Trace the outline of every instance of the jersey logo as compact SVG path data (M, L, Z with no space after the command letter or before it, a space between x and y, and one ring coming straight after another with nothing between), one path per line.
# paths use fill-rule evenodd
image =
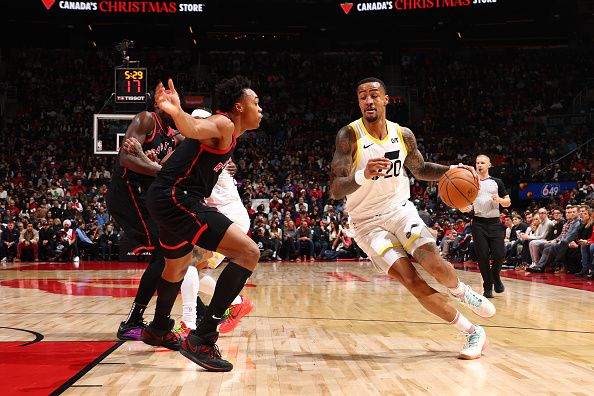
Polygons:
M412 234L413 227L414 228L419 226L419 224L415 223L411 225L409 230L408 231L407 233L406 231L406 238L409 239L411 238Z
M213 168L214 172L219 172L224 166L224 164L220 162Z
M393 137L395 138L391 138L391 143L397 143L399 141L398 137Z
M370 147L370 146L374 144L375 143L372 143L368 145L364 145L363 148L366 149Z

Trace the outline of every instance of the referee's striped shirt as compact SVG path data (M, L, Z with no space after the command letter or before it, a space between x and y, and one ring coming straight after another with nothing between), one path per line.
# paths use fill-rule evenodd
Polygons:
M477 197L473 203L475 217L488 218L499 218L500 215L499 204L492 199L492 195L496 194L500 197L505 197L508 193L501 179L492 177L489 177L480 181L480 188Z

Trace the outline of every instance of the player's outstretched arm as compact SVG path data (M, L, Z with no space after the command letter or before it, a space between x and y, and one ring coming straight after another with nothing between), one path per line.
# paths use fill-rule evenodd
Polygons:
M410 129L402 127L402 136L407 149L407 155L404 164L412 173L417 179L429 181L433 181L437 180L446 172L447 172L451 167L425 161L423 156L418 149L415 136Z
M180 99L172 80L168 80L169 91L167 91L162 83L159 83L155 91L155 102L161 109L171 115L179 132L186 137L198 140L215 139L221 138L225 134L233 129L233 123L225 117L212 117L205 119L196 119L182 109Z

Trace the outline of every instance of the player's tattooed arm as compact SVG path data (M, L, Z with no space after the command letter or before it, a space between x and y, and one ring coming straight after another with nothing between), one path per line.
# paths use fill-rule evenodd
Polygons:
M354 132L350 126L345 126L339 130L336 137L335 146L335 150L331 165L330 188L330 194L332 199L341 199L357 190L359 186L355 180L354 176L350 174L353 161L353 152L356 147L354 139Z
M194 246L192 253L192 260L195 260L196 262L200 262L203 260L204 256L204 249L201 248L197 246Z
M418 180L433 181L437 180L446 172L450 169L449 166L446 166L430 162L426 162L418 149L415 137L411 130L407 128L402 128L402 135L407 151L407 155L404 164Z

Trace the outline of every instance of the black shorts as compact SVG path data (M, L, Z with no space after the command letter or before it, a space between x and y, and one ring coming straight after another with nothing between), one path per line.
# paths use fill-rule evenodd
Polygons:
M215 251L227 230L233 222L215 208L207 206L202 198L188 195L182 190L152 185L149 189L147 196L147 204L152 216L159 226L160 243L163 249L164 257L172 259L182 257L191 252L194 244L210 251Z
M106 197L107 208L109 213L122 228L132 244L134 254L138 255L144 251L153 251L158 242L158 228L157 224L151 217L146 206L146 191L139 186L131 184L127 179L113 179L109 186L108 193Z

